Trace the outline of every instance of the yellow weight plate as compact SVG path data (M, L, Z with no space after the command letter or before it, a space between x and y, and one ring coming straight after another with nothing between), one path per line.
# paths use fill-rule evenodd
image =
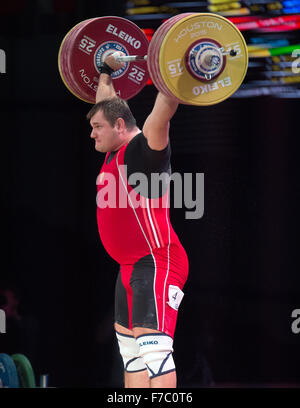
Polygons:
M155 32L151 41L149 45L147 56L147 63L150 75L154 84L159 91L168 96L171 97L173 96L168 89L165 84L160 74L159 63L159 54L162 42L166 34L173 25L181 19L187 16L192 15L196 13L183 13L170 18L163 23Z
M176 23L169 29L162 42L159 55L159 64L160 74L165 84L172 94L183 103L194 105L211 105L222 102L234 93L240 86L246 74L248 63L248 55L246 42L238 29L228 20L221 16L210 13L199 13L183 18ZM225 52L235 51L236 55L232 56L227 54L224 58L224 65L220 74L208 81L203 81L192 76L185 63L186 54L193 44L201 43L207 39L219 44L224 48Z

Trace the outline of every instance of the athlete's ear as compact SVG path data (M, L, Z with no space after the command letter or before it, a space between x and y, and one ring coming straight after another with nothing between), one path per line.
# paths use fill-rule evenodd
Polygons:
M119 131L123 131L127 128L126 127L124 119L120 118L118 118L115 123L115 128Z

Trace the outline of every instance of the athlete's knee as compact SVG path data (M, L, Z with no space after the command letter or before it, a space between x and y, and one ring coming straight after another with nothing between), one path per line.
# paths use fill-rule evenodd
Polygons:
M132 336L116 332L116 334L118 341L120 353L123 360L124 366L124 370L130 373L142 371L147 369L143 359L139 354L140 350L138 345L134 337Z
M149 334L140 335L136 340L140 350L139 354L143 359L147 367L150 379L166 374L170 372L175 371L175 366L172 354L173 350L173 339L169 336L163 333L153 333Z

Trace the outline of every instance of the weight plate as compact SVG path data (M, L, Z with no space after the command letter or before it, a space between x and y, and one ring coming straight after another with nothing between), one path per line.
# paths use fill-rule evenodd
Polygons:
M58 57L58 62L59 72L62 80L65 85L70 92L74 95L80 99L82 99L80 95L81 91L73 79L70 75L69 67L70 63L69 59L70 55L69 48L70 50L70 44L74 35L82 25L91 20L92 19L88 19L79 23L70 30L65 36L60 46Z
M72 45L72 41L74 41L74 36L85 24L94 19L89 19L83 21L79 23L70 30L65 37L60 47L58 59L59 69L60 74L63 81L66 86L71 93L83 101L88 102L87 99L89 97L77 84L71 72L71 66L70 55L71 57L70 49Z
M180 102L195 105L210 105L222 102L234 93L239 88L246 74L248 63L248 58L247 47L244 39L239 30L228 20L221 16L209 13L200 13L182 18L170 28L163 40L160 48L159 59L159 68L160 74L164 82L170 91ZM226 55L226 63L221 74L215 78L208 82L203 82L193 77L189 72L185 65L185 61L186 53L190 46L197 41L201 42L203 38L207 39L211 38L222 46L226 52L233 50L237 53L235 56Z
M115 51L122 51L126 55L146 55L148 48L148 42L147 38L140 28L130 21L126 19L118 17L99 17L91 20L79 25L75 30L70 32L70 36L67 40L67 45L60 51L60 59L64 61L62 70L64 79L73 90L76 88L75 95L79 89L80 91L79 97L89 103L95 103L96 91L97 91L99 74L98 67L108 54ZM132 63L126 63L124 68L117 71L112 74L113 83L117 94L123 99L128 100L137 94L147 83L149 76L146 61L137 61ZM66 55L62 56L65 51Z
M178 21L178 15L169 19L160 26L156 31L153 36L148 49L147 63L151 78L154 84L158 90L165 94L169 96L169 90L165 85L160 75L159 70L159 52L162 41L168 29L172 24L177 17Z
M8 355L4 353L0 353L0 388L17 388L19 387L19 383L17 371L16 367L12 358Z
M77 26L70 34L66 43L65 56L65 66L64 70L66 78L68 78L69 83L71 88L75 96L84 101L88 103L89 96L82 87L80 87L75 78L72 70L71 49L75 40L75 37L80 30L88 23L94 19L89 19L91 20L86 20L79 24Z
M158 28L154 34L152 39L149 45L148 52L148 58L147 60L149 72L154 84L159 91L168 96L175 98L166 85L160 73L159 60L159 54L161 47L162 42L170 28L178 21L183 18L194 14L196 13L182 13L171 18L166 21Z
M19 381L20 387L23 388L35 388L36 386L35 378L34 374L33 369L30 362L26 356L21 354L15 354L11 356L15 364L17 370Z

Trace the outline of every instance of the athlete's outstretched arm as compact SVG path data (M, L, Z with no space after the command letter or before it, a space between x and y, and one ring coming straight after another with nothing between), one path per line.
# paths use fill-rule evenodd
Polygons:
M101 74L100 74L97 92L96 95L96 103L100 102L102 100L106 99L110 99L116 96L116 93L110 75L103 73Z
M143 127L143 133L146 138L151 149L156 150L162 150L168 145L170 121L177 109L178 103L172 99L166 96L159 92L158 94L152 111L146 120Z
M114 88L112 79L110 75L105 73L101 73L99 79L98 87L96 95L96 103L100 102L101 100L108 99L112 98L117 96ZM105 62L110 68L114 70L118 70L119 69L125 65L124 63L117 62L113 56L109 55L105 60Z

